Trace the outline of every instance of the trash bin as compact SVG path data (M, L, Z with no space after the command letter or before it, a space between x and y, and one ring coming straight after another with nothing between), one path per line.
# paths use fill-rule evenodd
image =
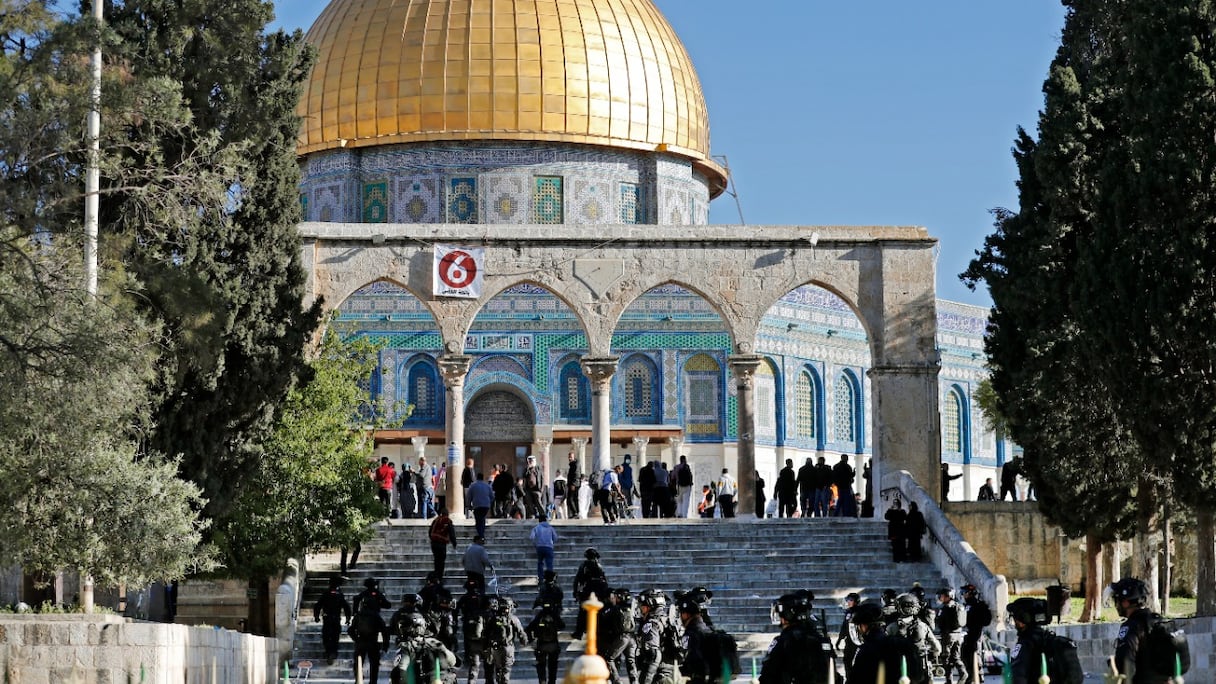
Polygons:
M1046 592L1049 615L1055 616L1059 624L1062 615L1069 611L1069 603L1071 596L1071 588L1061 584L1046 587Z

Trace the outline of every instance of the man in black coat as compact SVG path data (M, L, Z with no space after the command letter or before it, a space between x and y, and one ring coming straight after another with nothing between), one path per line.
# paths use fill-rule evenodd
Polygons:
M775 486L774 494L778 502L778 517L793 517L797 503L798 491L798 485L792 459L786 459L785 466L779 473Z
M842 454L839 462L833 468L833 481L837 488L837 504L835 512L836 517L857 517L856 503L853 490L853 484L855 477L855 471L849 463L847 454Z
M639 469L637 484L641 501L641 512L643 518L652 518L657 517L655 509L654 498L655 479L654 466L654 461L649 461L646 465Z
M815 469L811 458L807 457L805 463L797 472L797 480L799 491L799 500L801 515L804 518L812 517L814 504L815 490Z
M340 589L342 581L340 577L330 577L329 582L329 588L314 605L314 620L319 622L323 620L322 631L322 639L328 664L333 664L338 654L343 616L347 625L351 622L351 608Z

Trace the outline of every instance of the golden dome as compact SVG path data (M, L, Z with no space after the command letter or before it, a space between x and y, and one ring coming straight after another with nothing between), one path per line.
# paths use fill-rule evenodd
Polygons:
M710 178L711 194L718 195L725 183L724 171L709 158L709 125L703 93L685 48L651 0L333 0L317 19L305 38L318 49L318 61L307 83L300 110L303 118L299 154L343 147L367 147L399 143L466 140L554 141L666 152L690 158Z

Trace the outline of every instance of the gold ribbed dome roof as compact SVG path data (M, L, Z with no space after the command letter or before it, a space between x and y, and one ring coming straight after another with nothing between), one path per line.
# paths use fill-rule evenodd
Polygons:
M301 154L342 147L362 147L411 142L467 140L555 141L669 152L690 158L709 176L712 194L718 194L725 182L723 170L709 158L709 125L703 93L685 48L651 0L333 0L309 30L306 40L318 49L318 61L308 81L301 106L303 121L299 150Z

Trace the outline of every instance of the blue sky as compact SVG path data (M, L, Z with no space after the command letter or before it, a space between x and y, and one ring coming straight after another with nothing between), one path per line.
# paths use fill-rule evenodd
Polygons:
M988 306L988 293L968 291L957 278L991 229L991 207L1016 207L1016 172L1010 151L1018 124L1033 132L1042 103L1041 86L1057 45L1065 11L1057 0L834 0L754 0L746 5L735 0L654 0L689 50L705 92L710 116L712 154L727 156L746 222L753 225L922 225L940 240L937 281L941 298ZM307 29L329 0L275 0L278 27ZM725 194L711 205L711 223L740 223L734 200Z

